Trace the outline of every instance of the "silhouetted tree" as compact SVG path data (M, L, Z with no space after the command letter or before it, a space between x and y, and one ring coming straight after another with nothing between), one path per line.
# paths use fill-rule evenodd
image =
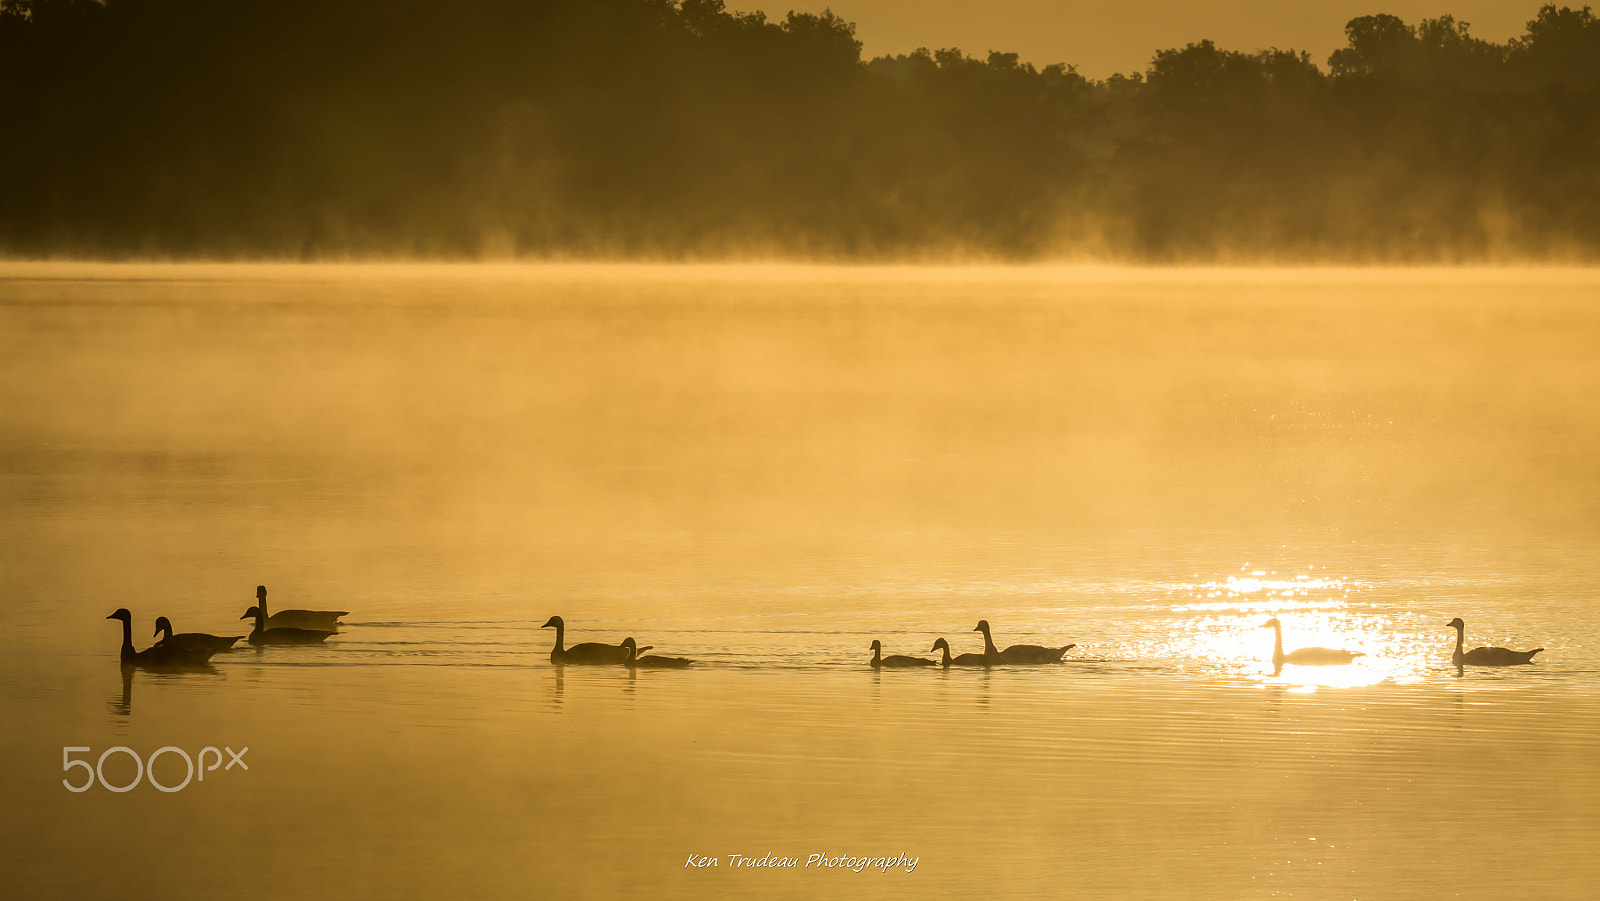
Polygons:
M1596 257L1600 242L1600 26L1589 8L1540 7L1523 36L1503 44L1481 40L1450 15L1410 25L1391 14L1353 18L1325 73L1296 50L1229 51L1205 40L1156 53L1146 70L1092 83L1062 63L1038 68L1009 52L974 58L953 47L863 60L853 25L830 10L768 15L728 10L722 0L232 0L0 0L0 251L19 254L305 257L356 255L713 257L736 254L913 258L958 253L1029 258L1082 248L1141 259L1213 259L1222 256L1339 259L1478 259L1508 254Z
M1526 35L1512 41L1509 47L1510 57L1521 72L1524 83L1533 86L1558 83L1576 87L1591 87L1600 82L1600 23L1587 5L1580 10L1544 4L1536 17L1527 23Z

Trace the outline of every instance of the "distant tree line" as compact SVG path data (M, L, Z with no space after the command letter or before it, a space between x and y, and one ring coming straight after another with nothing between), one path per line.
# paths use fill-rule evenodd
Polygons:
M853 25L829 11L773 19L702 0L0 0L0 253L23 256L564 258L568 257L905 259L1094 257L1151 261L1241 260L1422 261L1525 259L1592 261L1600 256L1600 24L1589 8L1540 7L1522 36L1501 44L1477 39L1449 15L1412 26L1389 14L1354 18L1324 72L1304 52L1221 50L1208 40L1156 53L1145 72L1092 82L1064 64L1037 68L1005 52L979 60L952 49L862 60Z

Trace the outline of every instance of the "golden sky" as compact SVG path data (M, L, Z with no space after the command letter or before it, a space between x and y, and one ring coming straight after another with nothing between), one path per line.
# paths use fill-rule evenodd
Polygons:
M1324 70L1328 54L1344 44L1343 25L1352 17L1389 12L1411 23L1448 13L1471 24L1474 36L1499 41L1522 33L1525 23L1536 14L1540 0L1143 0L933 0L826 0L835 12L857 25L865 57L907 52L923 45L933 49L954 46L980 58L992 50L1015 52L1037 65L1066 61L1091 78L1143 69L1155 51L1209 38L1225 49L1249 51L1271 47L1309 51ZM799 4L764 6L757 3L729 0L729 9L761 9L780 19L790 8L818 12L821 8ZM1582 6L1582 0L1569 0L1567 5Z

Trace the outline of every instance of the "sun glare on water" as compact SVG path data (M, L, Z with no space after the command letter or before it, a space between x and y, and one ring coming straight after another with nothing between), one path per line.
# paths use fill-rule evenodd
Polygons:
M1266 685L1285 686L1291 692L1308 693L1327 688L1345 688L1421 681L1426 659L1414 638L1398 633L1388 619L1351 600L1371 588L1364 583L1334 576L1305 574L1290 576L1262 570L1247 570L1240 576L1165 585L1171 601L1168 611L1185 626L1174 630L1163 651L1170 656L1219 663L1228 673ZM1265 625L1273 617L1281 623L1285 653L1312 647L1356 652L1362 655L1344 665L1310 666L1286 664L1276 674L1272 667L1273 631Z

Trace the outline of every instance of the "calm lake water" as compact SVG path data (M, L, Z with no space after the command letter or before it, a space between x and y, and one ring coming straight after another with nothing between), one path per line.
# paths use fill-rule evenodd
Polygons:
M543 897L1073 892L1109 898L1592 897L1600 884L1600 272L782 268L0 266L0 890L8 897ZM264 583L273 608L347 609L346 625L327 645L218 654L209 673L122 673L112 609L133 610L136 644L166 615L183 631L246 634L238 619ZM248 750L236 765L166 794L141 781L125 793L62 769L115 747ZM1008 643L1077 644L1062 666L872 672L873 639L909 655L947 636L957 653L981 651L980 617ZM569 643L626 637L699 663L681 672L550 666L543 621L563 615ZM1532 666L1458 672L1443 624L1467 621L1467 644L1545 649ZM1318 645L1365 652L1353 666L1272 670L1264 621L1278 616L1287 648ZM915 868L806 866L810 858L916 858ZM100 777L115 787L142 775L126 752L112 752ZM150 767L163 785L183 781L180 755L165 751ZM796 868L731 867L729 855L795 859Z

